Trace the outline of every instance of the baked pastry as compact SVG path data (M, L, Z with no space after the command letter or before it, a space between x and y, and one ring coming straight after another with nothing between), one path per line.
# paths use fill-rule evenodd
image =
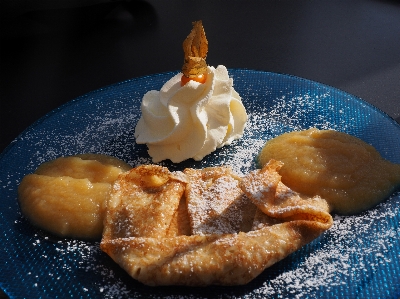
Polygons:
M283 165L281 161L271 160L261 169L253 171L244 177L241 182L241 188L250 199L258 208L253 225L253 230L272 223L276 223L276 220L283 221L308 221L315 222L319 224L325 224L330 227L332 223L332 218L329 212L329 206L326 200L318 196L311 197L295 192L281 182L281 177L278 172Z
M270 197L262 199L259 195L261 190L253 187L266 177L280 177L276 170L280 167L272 162L260 171L255 171L242 179L232 173L229 168L219 167L200 170L187 169L182 173L168 173L166 169L159 166L145 166L150 173L163 173L169 178L156 188L155 201L160 197L168 199L161 193L171 189L171 184L177 184L176 190L181 190L181 184L187 184L185 194L181 192L187 203L186 209L175 195L165 202L171 210L159 218L163 221L156 224L145 215L135 215L142 210L132 210L135 194L140 195L153 192L136 179L130 179L137 176L137 169L120 176L114 186L107 212L104 232L100 247L106 253L135 279L147 285L178 285L201 286L214 284L221 285L239 285L248 283L265 269L303 246L318 236L332 225L332 218L322 205L313 206L315 200L304 198L300 200L301 207L297 207L298 199L296 194L278 186L279 180L271 181L266 184L272 190L281 190L286 196L276 199ZM240 227L229 217L225 217L223 206L227 208L249 206L254 205L242 220L249 222L248 214L255 213L250 226L253 230L240 232ZM235 198L213 208L209 205L204 209L198 207L200 198L218 201L226 190L226 183L233 188L229 193ZM166 228L174 227L174 223L190 223L190 233L182 234L175 230L175 235L169 234ZM277 212L267 215L262 211L275 202L279 202L278 209L285 210L290 206L291 214ZM160 233L156 234L138 225L150 225L160 227ZM208 223L211 219L215 221L222 221L223 225L215 226ZM202 218L208 225L202 226ZM137 216L144 221L136 221ZM245 192L241 191L239 185ZM150 198L145 195L146 200Z
M107 205L107 212L105 222L105 227L103 233L103 239L111 239L135 237L141 237L164 238L167 234L174 216L177 217L178 207L185 189L185 176L180 173L174 176L167 168L155 165L142 165L120 175L114 185L109 199Z
M185 169L184 173L188 176L188 183L185 191L188 214L190 219L191 231L192 235L223 234L229 234L249 231L251 227L256 209L256 206L249 200L240 187L240 177L233 173L230 167L210 167L199 170L197 169Z

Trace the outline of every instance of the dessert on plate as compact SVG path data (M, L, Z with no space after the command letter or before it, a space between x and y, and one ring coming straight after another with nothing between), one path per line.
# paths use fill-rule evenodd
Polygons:
M64 157L42 164L34 174L26 175L19 187L19 200L22 212L34 224L59 236L77 238L101 238L100 248L105 252L133 278L147 285L183 285L194 286L246 284L267 268L317 238L332 226L332 211L347 213L366 209L380 201L400 183L399 165L391 164L381 159L374 149L355 138L343 133L312 129L284 134L267 142L258 159L262 167L243 175L238 175L227 165L171 172L161 165L141 165L133 168L121 161L104 155L78 155L74 157ZM160 91L150 91L144 95L141 107L142 115L135 129L136 142L147 144L149 153L155 163L168 159L177 163L190 158L200 160L214 150L242 137L247 118L245 109L225 66L211 67L205 63L208 44L201 21L193 23L193 29L184 42L184 64L181 72L164 84Z
M105 252L134 278L147 285L188 285L193 286L246 284L268 267L290 254L320 235L333 224L327 203L322 198L302 196L282 184L278 170L283 166L281 162L271 160L263 169L252 172L244 177L235 174L230 167L225 166L196 169L187 168L182 172L170 172L167 168L156 165L143 165L119 176L113 186L107 208L104 232L100 247ZM183 45L185 56L182 71L170 80L158 91L150 91L144 97L141 105L142 115L135 129L136 143L147 143L149 153L155 163L169 158L173 162L180 162L189 158L200 160L218 147L225 145L242 136L247 117L245 110L224 66L210 67L205 62L208 45L201 22L194 22L192 30Z

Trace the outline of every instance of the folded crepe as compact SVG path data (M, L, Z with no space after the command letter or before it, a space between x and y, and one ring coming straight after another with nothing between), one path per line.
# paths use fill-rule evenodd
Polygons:
M229 167L211 167L200 170L188 169L183 172L170 172L165 168L153 165L140 166L120 176L114 186L108 205L101 247L106 253L135 279L147 285L187 285L191 286L222 285L239 285L248 283L268 267L277 262L316 238L333 224L326 202L320 198L307 198L292 191L281 183L278 171L283 163L271 160L263 169L254 171L242 178L233 173Z

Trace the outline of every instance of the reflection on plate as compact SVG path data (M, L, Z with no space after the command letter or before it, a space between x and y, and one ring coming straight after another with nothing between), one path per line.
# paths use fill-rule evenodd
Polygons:
M265 271L257 278L245 286L196 288L180 287L146 287L133 280L99 249L99 243L54 238L32 227L21 215L17 201L17 186L23 176L34 171L39 164L60 156L91 152L109 154L125 160L133 166L151 162L144 145L135 145L133 134L135 125L140 115L140 102L144 93L152 89L158 90L174 73L166 73L130 80L89 93L66 104L45 116L20 135L0 156L0 225L2 230L0 256L2 268L0 275L0 286L12 298L54 298L58 297L67 298L207 298L211 294L218 298L311 298L398 298L400 294L400 192L396 192L379 206L359 215L346 217L334 216L334 224L332 228L310 244ZM229 72L249 114L249 120L243 138L211 154L199 162L191 160L178 164L162 163L172 169L229 164L239 173L243 173L255 167L254 159L265 141L284 132L315 127L322 129L333 129L354 135L373 145L383 157L400 164L400 126L383 113L361 100L336 89L314 82L291 76L265 72L235 69Z

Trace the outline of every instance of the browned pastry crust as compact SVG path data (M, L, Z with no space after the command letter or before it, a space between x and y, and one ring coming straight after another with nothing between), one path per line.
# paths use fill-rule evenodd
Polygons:
M249 231L251 227L256 209L256 206L249 200L240 187L240 177L233 173L230 167L211 167L199 170L195 169L185 169L184 173L188 176L188 182L185 193L186 197L187 208L190 220L191 231L192 235L224 234L243 232Z
M148 285L178 285L201 286L214 284L223 285L241 285L247 283L257 276L266 268L277 262L317 237L321 233L326 230L326 226L317 222L303 221L292 221L265 227L259 230L246 233L219 235L204 235L180 236L172 238L123 238L111 240L103 240L100 247L108 254L126 271L134 278Z
M151 237L160 238L165 237L170 227L172 218L178 209L181 198L185 189L184 176L175 176L164 167L153 165L142 165L120 175L113 187L110 198L107 204L107 212L105 222L105 227L103 233L103 239L111 239L129 237Z
M262 213L274 219L281 219L285 221L302 220L314 221L328 224L333 221L329 212L329 206L327 202L319 196L309 197L292 190L280 181L280 176L278 172L283 165L281 161L270 160L262 169L253 171L243 178L241 182L241 187L245 193L259 209Z
M101 244L101 249L105 252L134 278L147 285L178 285L201 286L214 284L221 285L239 285L248 283L265 269L303 246L317 237L332 225L332 217L318 204L313 208L313 200L304 198L299 202L296 195L274 200L266 199L267 203L257 197L260 190L254 187L266 177L279 177L277 170L280 166L271 162L267 168L260 171L255 171L243 178L239 178L228 168L223 167L207 168L203 170L185 170L186 177L178 174L178 180L172 173L168 173L168 179L163 188L168 189L167 185L172 182L187 183L184 199L188 206L183 205L184 201L173 198L173 211L167 218L164 213L162 227L168 228L157 235L147 235L146 230L133 234L109 233L117 231L126 220L133 225L129 220L138 216L126 215L123 220L117 210L132 211L126 207L128 194L148 192L133 180L126 184L129 174L121 175L116 184L124 187L122 194L116 187L111 196L112 204L106 217L106 228ZM228 208L238 207L237 201L242 201L251 206L249 199L258 207L253 209L251 223L253 230L245 232L228 218L224 219L223 206ZM232 189L230 193L235 195L235 199L227 203L223 197L223 205L198 209L199 200L208 198L203 193L214 192L216 200L221 199L221 191L228 181ZM193 224L203 216L209 216L226 222L221 233L212 226L205 229L201 226L193 230ZM278 179L267 183L269 187L280 191ZM190 223L190 230L199 233L194 235L187 229L176 229ZM270 215L264 214L269 205L275 210ZM150 172L152 167L158 172L159 166L147 166ZM309 208L297 208L298 203ZM323 215L322 217L306 216L308 215ZM211 218L204 217L206 222ZM285 210L291 211L288 215ZM223 232L225 228L229 233ZM245 192L241 191L239 185Z

